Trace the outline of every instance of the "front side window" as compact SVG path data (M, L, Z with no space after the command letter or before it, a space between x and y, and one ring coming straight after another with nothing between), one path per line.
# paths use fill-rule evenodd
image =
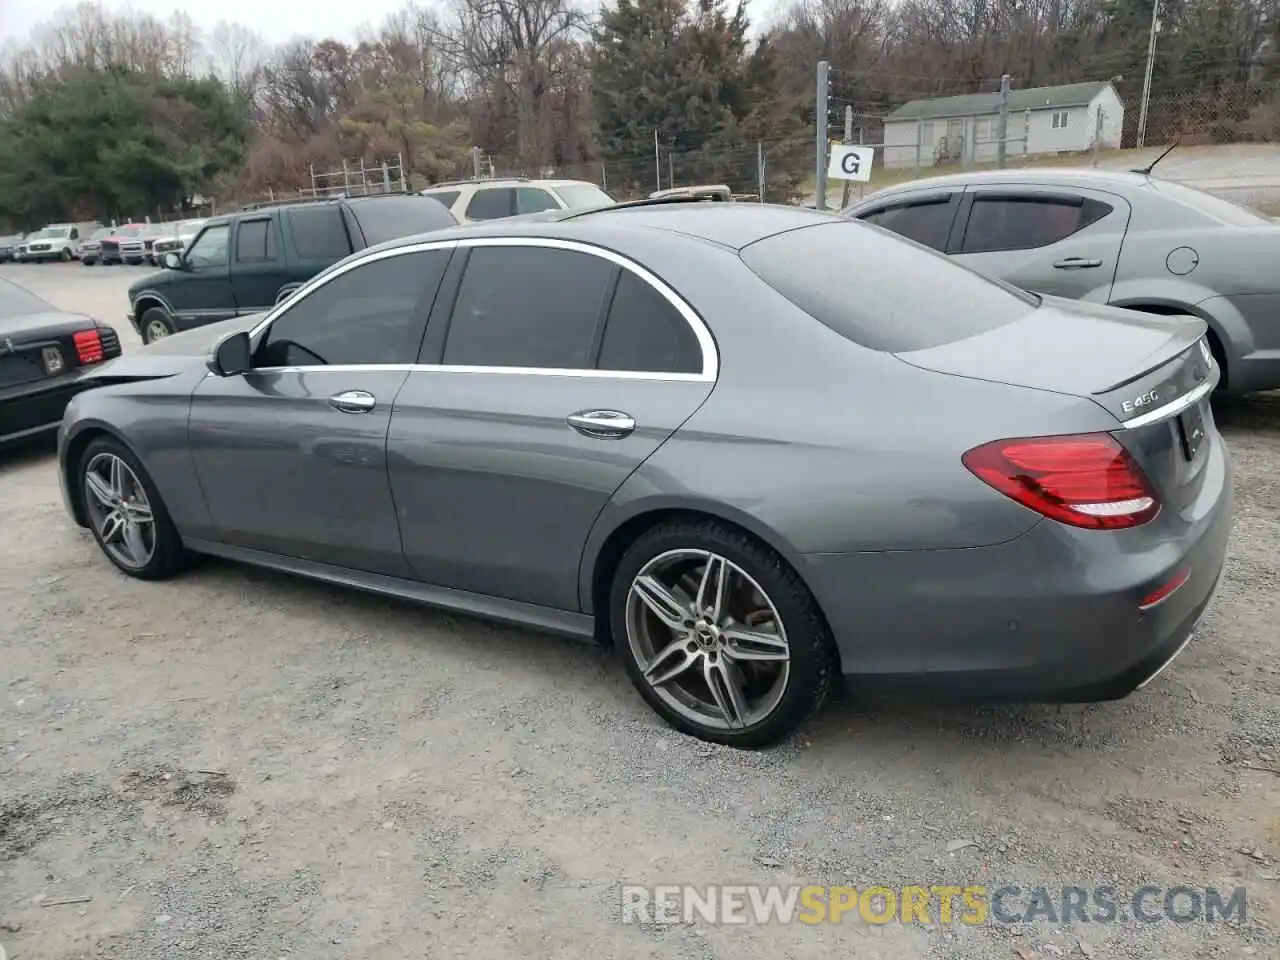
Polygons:
M294 302L274 320L256 351L255 368L366 364L404 364L416 362L423 324L451 254L445 249L386 256L346 271Z
M486 188L475 191L466 208L465 215L470 220L482 220L502 218L512 216L515 208L514 190L508 188Z
M949 196L893 205L867 214L859 218L940 251L945 250L954 212Z
M298 257L304 260L325 260L336 261L344 258L353 251L339 206L333 202L287 209L285 213Z
M198 236L187 253L186 260L188 266L197 269L213 269L228 266L229 225L219 224L208 228Z
M974 200L959 253L981 253L1033 249L1056 243L1105 217L1113 208L1106 203L1090 199L1065 197L1061 198L1000 196L986 197L979 195Z
M597 367L603 370L691 374L702 373L703 361L700 345L690 325L671 303L650 284L628 270L622 269L609 311Z
M609 261L584 253L532 246L472 248L453 309L443 357L444 365L562 369L586 369L592 367L592 355L603 304L615 267Z

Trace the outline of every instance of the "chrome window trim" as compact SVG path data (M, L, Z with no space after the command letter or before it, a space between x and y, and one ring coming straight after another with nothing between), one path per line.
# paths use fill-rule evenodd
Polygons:
M281 316L319 289L357 267L383 259L416 253L459 248L517 246L559 249L599 257L631 272L656 290L683 318L693 331L702 355L702 372L688 373L433 364L376 365L372 364L256 368L255 372L313 372L320 370L352 372L373 370L478 374L493 374L604 379L715 382L719 373L719 356L713 336L701 317L668 285L645 267L616 252L586 242L556 238L522 237L481 237L421 242L365 255L359 255L331 272L312 279L296 290L288 300L276 306L249 333L255 339Z

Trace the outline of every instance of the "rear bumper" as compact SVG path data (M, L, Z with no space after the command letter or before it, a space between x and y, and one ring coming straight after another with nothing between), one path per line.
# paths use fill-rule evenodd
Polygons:
M0 443L10 442L56 429L60 424L67 405L73 396L83 388L79 371L32 384L0 389Z
M1118 699L1134 691L1181 650L1213 596L1224 564L1232 511L1229 462L1220 439L1214 445L1201 494L1189 512L1196 519L1172 518L1157 533L1143 528L1115 533L1079 530L1046 520L1018 538L1000 545L970 549L807 556L802 569L833 630L850 684L884 691L905 690L966 699L1064 702ZM1190 579L1161 602L1143 612L1139 602L1186 570Z

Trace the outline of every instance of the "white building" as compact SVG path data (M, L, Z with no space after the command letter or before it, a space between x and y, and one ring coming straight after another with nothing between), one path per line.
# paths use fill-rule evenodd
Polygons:
M1011 91L1008 98L1007 149L1008 157L1092 150L1096 138L1101 148L1119 148L1123 128L1124 106L1110 80ZM937 164L988 163L998 160L999 92L910 101L890 114L884 124L883 162L886 167L933 166Z

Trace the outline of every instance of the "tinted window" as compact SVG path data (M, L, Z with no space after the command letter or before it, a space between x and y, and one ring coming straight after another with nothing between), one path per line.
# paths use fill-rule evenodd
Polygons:
M509 188L490 188L478 190L470 199L464 215L473 220L484 220L512 216L514 211L514 191Z
M390 240L413 236L457 225L458 221L437 199L420 196L390 196L364 199L351 203L351 210L368 245L372 246Z
M285 211L296 250L300 259L335 260L342 259L352 252L350 243L338 204L325 203L312 206L296 207Z
M449 251L429 251L383 258L349 270L296 302L273 322L259 348L255 363L256 367L400 363L416 362L422 324L448 261Z
M701 350L693 330L680 313L652 286L628 270L622 270L609 312L597 367L604 370L676 373L700 373L702 369Z
M745 247L741 256L753 272L793 303L846 338L868 348L892 352L923 349L971 337L1026 317L1038 306L1040 298L986 278L938 254L855 222L819 224L772 236Z
M859 218L938 250L945 250L947 240L955 209L947 198L894 205L871 213Z
M193 267L214 268L228 265L229 224L222 224L206 228L194 241L186 255L186 262Z
M1034 197L978 197L974 200L960 250L962 254L1039 248L1058 242L1106 216L1112 209L1108 204L1092 200L1058 200Z
M274 224L269 218L260 220L242 221L239 226L237 237L237 260L241 262L270 261L276 259Z
M550 210L560 209L559 204L545 189L522 187L516 189L516 214L530 214Z
M460 191L454 190L447 191L431 192L423 195L439 202L450 209L460 196Z
M545 247L480 247L472 249L455 303L442 362L449 365L579 369L590 368L597 324L601 315L604 297L614 268L610 262L591 255Z

